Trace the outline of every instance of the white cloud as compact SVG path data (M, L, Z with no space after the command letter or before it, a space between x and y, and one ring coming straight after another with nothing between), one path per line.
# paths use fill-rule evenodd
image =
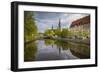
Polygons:
M66 28L69 27L72 22L83 17L87 16L89 14L85 14L73 13L52 13L48 12L50 13L46 12L35 12L35 16L36 22L40 32L42 31L43 33L47 28L51 28L53 24L54 29L55 28L57 28L59 21L60 18L62 28Z
M78 19L82 18L88 15L89 14L71 14L67 19L67 20L70 24L74 21Z

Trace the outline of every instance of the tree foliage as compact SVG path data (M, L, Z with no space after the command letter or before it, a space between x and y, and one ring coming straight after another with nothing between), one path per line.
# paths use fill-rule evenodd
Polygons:
M54 31L56 36L60 37L61 35L61 30L59 29L55 29L55 31Z
M33 35L37 34L37 26L36 26L34 17L33 12L27 11L25 11L24 14L24 37L25 41L30 40L33 38L35 37Z
M62 37L67 37L69 34L69 30L67 29L62 29L61 36Z
M49 30L46 30L44 34L48 36L53 36L54 34L53 30L51 29L47 29Z

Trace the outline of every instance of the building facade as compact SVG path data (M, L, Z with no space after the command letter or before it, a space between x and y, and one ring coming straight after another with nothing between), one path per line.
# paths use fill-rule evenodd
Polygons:
M84 39L86 38L90 38L90 15L86 16L75 21L74 20L70 26L70 30L73 34L73 36L80 37Z

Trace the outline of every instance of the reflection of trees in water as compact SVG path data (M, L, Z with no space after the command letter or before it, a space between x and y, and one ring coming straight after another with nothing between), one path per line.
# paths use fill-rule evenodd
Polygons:
M71 53L75 56L77 56L77 57L82 59L86 58L90 58L90 47L87 45L82 44L78 43L74 43L68 42L65 43L64 41L61 45L62 45L62 48L66 50L66 48L70 49ZM59 45L60 45L60 44L59 43Z
M89 45L86 45L78 43L64 42L57 42L57 46L58 44L61 48L62 46L63 51L64 50L70 49L71 53L75 56L77 56L77 57L82 59L83 58L90 58L90 49Z
M43 40L45 41L45 45L48 45L46 46L50 45L54 45L56 43L54 42L56 41L52 40L46 39L48 40Z
M43 46L46 45L44 46L49 46L49 45L53 48L57 48L60 56L61 52L61 51L65 51L69 49L71 51L72 55L73 55L81 59L85 59L90 58L90 49L89 45L86 45L78 43L66 42L55 40L45 39L47 40L43 40L44 42ZM33 42L29 44L25 44L24 49L24 60L25 62L30 61L34 61L35 60L37 51L39 48L37 48L38 44L35 42ZM57 47L54 47L55 46Z
M64 42L56 40L52 40L48 39L46 40L45 41L45 45L48 45L46 46L51 45L56 45L58 49L59 48L63 48L61 49L66 50L72 46L69 42Z
M29 61L33 61L35 59L35 55L37 51L37 44L34 42L33 42L29 44L25 44L24 47L24 61L27 61L25 62Z
M45 44L48 45L53 45L51 46L56 45L59 51L60 54L61 50L66 50L70 49L70 50L74 56L78 56L77 57L82 59L86 58L84 59L89 58L90 58L90 45L87 45L78 43L66 42L55 40L45 40Z
M69 44L71 43L67 42L58 41L56 39L55 43L56 45L64 50L65 50L69 49L71 45Z

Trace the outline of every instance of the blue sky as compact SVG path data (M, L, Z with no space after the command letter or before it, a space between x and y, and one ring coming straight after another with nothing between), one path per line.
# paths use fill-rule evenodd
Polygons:
M53 28L57 28L58 27L59 19L60 19L62 29L63 28L68 28L72 22L73 21L88 15L89 14L82 14L76 13L78 14L72 13L68 13L54 12L34 12L35 21L38 28L38 31L43 33L44 32L46 31L44 30L50 29L53 25Z

